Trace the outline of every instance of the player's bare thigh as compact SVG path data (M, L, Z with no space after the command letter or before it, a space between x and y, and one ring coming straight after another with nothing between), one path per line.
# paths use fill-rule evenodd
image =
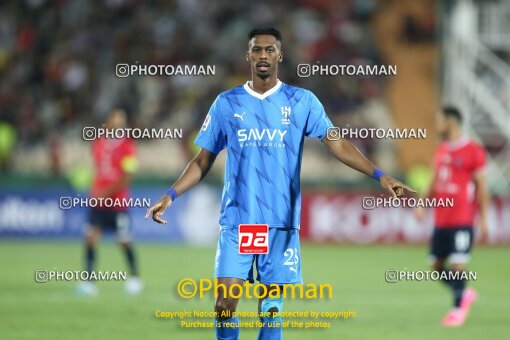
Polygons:
M465 263L451 263L451 267L452 271L457 272L461 272L465 270Z
M236 310L239 298L234 298L228 295L230 291L233 296L240 296L240 290L244 282L245 281L237 278L221 277L217 278L218 282L217 291L217 297L215 303L215 310L217 314L217 321L223 321L232 317L233 314ZM227 311L229 313L222 313Z
M100 228L96 226L89 226L87 229L85 237L85 242L88 246L92 246L96 245L99 240L101 236L102 232Z
M432 264L432 266L433 270L438 271L442 271L445 269L446 259L444 258L440 258L435 260ZM460 272L465 270L465 264L463 263L450 263L450 266L451 270L456 272L458 271Z
M434 260L431 265L432 269L436 271L440 271L444 270L446 262L446 259L444 258L438 258Z

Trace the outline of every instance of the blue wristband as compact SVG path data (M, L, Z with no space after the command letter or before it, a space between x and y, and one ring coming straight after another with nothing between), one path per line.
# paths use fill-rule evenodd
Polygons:
M178 196L178 195L175 189L173 187L169 189L166 193L166 194L170 196L172 201L174 201Z
M377 168L373 171L372 177L378 181L380 181L380 179L384 174L384 173L381 169Z

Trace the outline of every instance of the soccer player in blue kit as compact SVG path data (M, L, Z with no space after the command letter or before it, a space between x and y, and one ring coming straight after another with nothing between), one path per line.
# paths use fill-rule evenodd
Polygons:
M394 197L402 197L404 189L414 191L399 181L385 174L362 155L358 149L346 140L328 137L328 129L333 127L320 102L312 92L282 83L277 77L278 63L283 61L280 32L273 28L258 28L251 31L246 59L251 65L252 80L242 85L221 93L211 106L195 142L201 148L198 154L188 165L180 177L160 200L148 209L146 219L151 215L155 222L166 224L161 216L176 198L197 184L207 173L219 152L227 147L227 158L219 224L220 228L215 265L215 278L228 289L232 285L241 286L245 280L253 280L253 266L256 266L259 283L269 286L302 283L299 235L301 200L300 173L304 137L319 138L335 157L344 164L379 180L382 186ZM234 315L239 299L229 296L222 291L217 294L215 309L217 313L216 332L217 339L238 339L240 331L238 317L221 317L222 312L227 315ZM268 226L268 254L251 254L239 253L239 224L264 224ZM282 311L283 297L273 298L268 296L259 300L259 312L264 312L262 319L264 326L260 328L258 339L282 339L281 318L273 312Z

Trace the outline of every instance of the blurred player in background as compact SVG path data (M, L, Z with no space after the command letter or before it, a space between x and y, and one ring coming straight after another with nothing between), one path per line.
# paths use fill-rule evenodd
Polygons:
M133 140L126 138L119 139L109 138L99 138L93 141L92 148L93 159L95 168L95 178L89 196L98 198L129 199L129 187L132 175L139 165L136 156L136 146ZM91 208L85 240L86 271L90 272L94 270L96 259L96 245L104 231L111 229L116 232L119 244L125 254L131 276L126 283L126 291L131 294L138 294L143 288L142 282L138 277L138 270L130 234L131 224L128 207L116 207L103 207ZM126 112L118 109L110 111L105 123L105 128L110 129L127 128ZM79 292L88 295L97 295L97 289L92 281L80 283Z
M428 194L438 199L453 199L453 207L435 207L435 226L431 242L430 259L434 270L440 272L449 271L462 273L469 259L474 237L473 226L478 203L479 213L480 237L485 239L488 229L487 217L489 198L485 170L486 158L484 149L479 145L462 134L462 116L459 110L454 107L444 107L438 114L437 118L438 132L442 140L436 151L434 159L434 178ZM466 282L459 275L457 280L442 280L446 285L451 288L454 296L453 308L443 319L443 326L459 326L464 323L472 303L476 300L477 295L474 289L470 288L466 289ZM424 208L416 209L418 219L422 219L424 215ZM449 269L446 265L447 260L450 265Z
M150 214L157 223L167 223L160 218L176 197L196 185L207 173L219 152L224 148L228 149L220 222L220 232L216 256L215 277L230 292L233 285L240 286L247 280L253 281L253 265L257 268L258 282L268 286L266 292L272 289L269 285L302 284L299 233L301 201L300 180L300 170L304 137L319 138L336 158L347 165L380 181L381 185L394 197L403 195L403 189L413 190L392 177L385 175L369 161L349 142L340 138L336 133L330 139L326 137L332 125L317 97L310 91L282 83L277 77L278 65L283 59L280 32L273 28L253 29L248 36L248 49L245 60L251 64L252 81L220 94L212 105L195 142L201 149L164 197L148 209L146 219ZM230 317L235 312L239 299L239 293L234 291L235 298L219 290L214 308L217 312L216 333L217 339L239 339L239 319ZM246 254L239 251L239 224L265 224L269 226L267 234L268 254ZM282 339L281 318L272 313L282 311L283 297L279 297L264 297L259 300L259 311L269 316L262 316L263 326L259 331L259 339Z

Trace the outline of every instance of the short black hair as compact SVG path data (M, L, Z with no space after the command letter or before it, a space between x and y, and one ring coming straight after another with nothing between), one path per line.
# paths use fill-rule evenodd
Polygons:
M271 35L275 37L277 41L283 42L282 41L282 36L279 30L276 29L271 27L263 27L261 28L255 28L251 30L248 34L248 40L251 40L254 36L259 35Z
M443 106L442 108L442 112L445 117L455 119L458 123L462 123L463 119L463 117L459 109L453 106Z

